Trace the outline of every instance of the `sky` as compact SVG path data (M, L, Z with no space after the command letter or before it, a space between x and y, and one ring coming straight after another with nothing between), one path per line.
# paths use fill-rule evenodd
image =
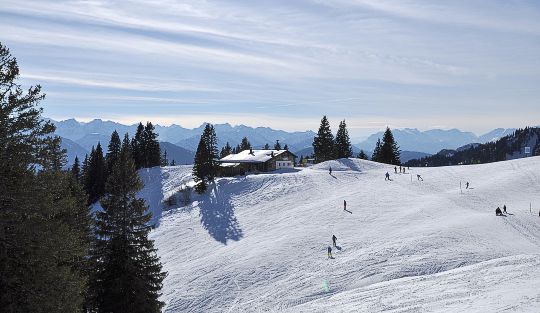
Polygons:
M0 40L18 60L21 71L21 83L25 86L41 84L47 96L42 104L45 116L56 119L76 118L84 121L98 118L126 123L150 120L161 125L178 124L185 127L195 127L205 122L263 126L291 131L317 130L322 116L327 115L334 128L345 118L352 138L360 138L389 126L393 128L444 129L455 128L480 134L498 127L521 127L540 124L540 1L414 1L356 0L188 1L124 0L120 1L0 0Z

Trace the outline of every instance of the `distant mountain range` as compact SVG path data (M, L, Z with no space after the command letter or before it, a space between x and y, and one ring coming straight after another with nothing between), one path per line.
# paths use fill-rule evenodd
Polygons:
M438 129L423 131L416 129L407 128L403 129L392 129L393 135L401 150L408 151L422 152L430 154L434 154L443 149L456 149L470 143L484 143L497 140L502 137L514 132L515 128L507 129L499 128L491 131L483 135L478 136L471 132L464 132L457 129L443 130ZM383 132L379 132L370 136L364 141L355 146L366 151L372 151L378 139L383 137Z
M404 165L410 166L442 166L462 164L477 164L508 160L533 156L540 156L540 127L526 127L525 129L521 129L502 137L495 141L490 141L486 143L476 143L470 144L454 149L444 149L433 155L419 159L411 160Z
M499 128L480 136L470 132L464 132L457 129L445 130L438 129L423 131L416 129L392 129L395 138L402 151L402 157L403 161L422 157L436 153L443 149L454 149L472 143L483 143L496 140L516 130ZM129 133L132 137L136 130L137 124L126 125L115 122L96 119L89 122L80 122L74 119L59 121L51 120L57 127L56 134L64 138L63 147L68 150L68 159L71 164L76 154L81 160L88 151L100 141L106 150L112 131L117 130L120 134ZM239 144L244 136L248 138L252 145L257 148L263 147L267 143L272 147L278 139L283 147L286 143L292 152L298 155L310 155L313 151L312 142L316 133L312 131L296 132L288 132L264 127L232 126L228 123L214 125L218 139L218 146L223 147L227 141L232 146ZM170 160L175 159L177 164L190 164L192 160L205 124L196 128L190 129L175 125L168 126L154 125L163 149L167 151ZM353 145L353 152L356 156L361 148L370 156L378 138L382 138L383 131L370 136L364 141Z

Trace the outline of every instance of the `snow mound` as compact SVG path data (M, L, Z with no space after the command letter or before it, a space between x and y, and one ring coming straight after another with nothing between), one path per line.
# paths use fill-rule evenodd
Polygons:
M164 312L484 312L518 311L538 312L540 302L540 156L523 159L480 165L427 168L412 168L405 174L394 174L393 166L353 159L331 161L293 172L276 173L217 179L205 195L193 197L193 203L163 212L159 226L151 233L168 276L165 280L162 299L165 303ZM190 166L149 170L141 175L147 185L142 192L154 211L158 201L190 180ZM337 247L332 249L333 259L326 257L332 234L337 236ZM508 213L504 218L495 216L495 208L506 204ZM386 171L391 173L391 181L384 181ZM347 200L347 208L351 213L343 210L343 200ZM328 176L327 168L331 166L334 172ZM424 180L418 180L415 174L420 174ZM463 187L468 180L470 189Z
M359 159L353 158L343 158L341 159L333 160L322 162L314 165L309 169L318 170L323 170L328 171L331 167L332 171L354 171L361 172L367 170L380 168L385 166L382 164L366 160Z

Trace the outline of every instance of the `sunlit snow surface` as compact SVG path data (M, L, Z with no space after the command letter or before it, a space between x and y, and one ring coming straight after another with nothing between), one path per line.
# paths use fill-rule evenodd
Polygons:
M190 181L191 167L184 166L145 170L141 174L146 186L141 193L148 201L160 225L151 233L168 276L164 282L162 301L166 301L165 312L540 312L540 157L484 165L429 168L412 168L405 174L394 174L394 167L355 159L326 162L304 170L218 179L205 196L194 196L192 206L163 209L159 202ZM336 234L339 248L332 251L334 259L328 259L326 249L331 243L332 234ZM509 216L495 217L495 208L507 204ZM393 181L384 181L384 174L389 171ZM352 214L343 211L343 200L347 200L347 208ZM470 181L471 189L465 190L465 181ZM425 181L418 181L416 175L420 174Z

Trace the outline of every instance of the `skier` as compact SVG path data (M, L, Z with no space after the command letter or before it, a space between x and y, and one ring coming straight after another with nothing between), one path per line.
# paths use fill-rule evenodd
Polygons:
M333 248L334 247L338 246L336 244L337 238L334 234L332 237L333 244Z
M503 216L503 215L500 208L498 207L497 206L496 212L496 216Z
M386 172L385 177L385 181L388 180L390 180L390 176L388 172Z
M503 213L506 214L507 214L506 205L504 205L503 208Z
M402 166L400 164L399 171L401 174L402 172Z
M396 175L397 173L397 167L395 165L395 169L394 167L395 170Z
M466 189L470 188L469 187L469 182L466 182Z
M327 249L328 253L328 258L333 258L332 255L331 251L332 253L332 249L329 245Z
M417 180L422 180L423 182L423 179L420 174L417 174Z
M345 199L343 203L344 207L345 212L347 209L346 210L347 203Z
M329 174L332 175L332 169L333 168L329 167Z

